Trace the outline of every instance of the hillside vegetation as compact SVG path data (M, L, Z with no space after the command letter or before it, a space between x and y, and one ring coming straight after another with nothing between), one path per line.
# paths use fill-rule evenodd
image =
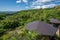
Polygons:
M46 38L47 37L41 37L43 36L37 35L39 34L33 31L30 31L26 30L26 24L33 21L39 20L49 23L49 19L51 18L55 18L59 20L60 20L60 6L58 6L53 8L39 9L35 9L27 10L19 11L14 14L9 15L7 14L2 15L4 14L0 14L0 40L45 40ZM59 40L59 37L56 36L56 40ZM49 38L47 38L47 39L48 39Z

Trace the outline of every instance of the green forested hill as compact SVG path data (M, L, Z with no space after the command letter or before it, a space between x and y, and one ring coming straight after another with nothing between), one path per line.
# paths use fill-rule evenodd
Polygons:
M0 37L1 35L0 39L3 40L36 40L36 38L40 39L38 38L40 37L36 37L38 34L34 32L31 32L25 29L27 23L38 20L44 21L48 23L49 23L49 19L51 18L55 18L59 20L60 20L60 6L58 6L53 8L39 9L35 9L27 10L19 11L14 14L10 15L5 15L7 16L3 15L3 17L0 13L1 16L0 17ZM43 39L43 40L47 38L42 37L41 39ZM1 20L2 17L4 19ZM18 34L18 32L19 32L19 33Z

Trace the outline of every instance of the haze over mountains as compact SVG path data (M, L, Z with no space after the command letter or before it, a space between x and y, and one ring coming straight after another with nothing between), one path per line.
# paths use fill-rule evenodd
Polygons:
M0 13L11 14L18 12L16 11L0 11Z

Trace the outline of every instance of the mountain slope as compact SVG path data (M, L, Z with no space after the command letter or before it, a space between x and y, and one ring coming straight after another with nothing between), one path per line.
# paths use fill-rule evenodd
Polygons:
M19 39L22 39L23 40L25 39L25 40L35 40L36 39L37 33L34 32L31 32L25 29L27 23L32 22L32 21L40 20L49 23L49 20L50 18L56 18L56 19L60 20L60 6L58 6L53 8L47 8L47 9L32 9L32 10L23 10L23 11L19 11L19 12L17 12L14 14L9 16L7 16L3 20L0 20L0 33L2 35L2 33L4 34L5 33L7 32L8 34L7 35L4 35L0 39L2 39L2 40L8 40L9 38L10 40L19 40ZM11 30L13 30L11 33L9 33ZM43 39L47 39L42 37ZM15 29L15 28L18 28L18 29ZM19 34L17 32L19 32ZM17 30L15 31L15 30ZM19 30L21 30L19 31ZM15 30L14 29L15 29Z

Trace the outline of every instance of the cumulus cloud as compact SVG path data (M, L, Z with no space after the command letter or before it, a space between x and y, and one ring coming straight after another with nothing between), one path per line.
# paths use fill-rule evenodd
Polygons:
M39 2L48 2L53 0L36 0Z
M47 5L42 5L41 8L50 8L56 6L56 4L51 4Z
M16 3L21 3L21 0L17 0Z
M46 8L50 8L56 6L56 4L48 4L48 5L36 6L31 6L31 8L36 9L37 9L44 8L42 9Z
M27 3L29 1L27 0L23 0L24 3Z
M55 3L60 2L60 0L34 0L29 2L28 0L17 0L16 3L21 3L21 2L27 3L27 4L30 3L29 6L27 6L25 8L28 8L29 9L29 8L32 8L32 9L49 8L56 6L56 4ZM56 2L54 3L54 2Z
M17 0L16 3L21 3L22 2L27 3L29 1L27 0Z
M51 2L53 0L37 0L31 4L34 5L42 5L42 4L47 2Z
M38 6L31 6L32 9L40 9L42 7Z
M56 6L56 4L53 3L48 3L48 2L51 2L54 1L54 0L37 0L35 2L32 2L32 4L31 7L36 9L39 9L39 8L50 8ZM48 3L46 6L45 3ZM57 1L55 0L55 1Z
M35 9L40 9L41 7L40 6L36 6Z

